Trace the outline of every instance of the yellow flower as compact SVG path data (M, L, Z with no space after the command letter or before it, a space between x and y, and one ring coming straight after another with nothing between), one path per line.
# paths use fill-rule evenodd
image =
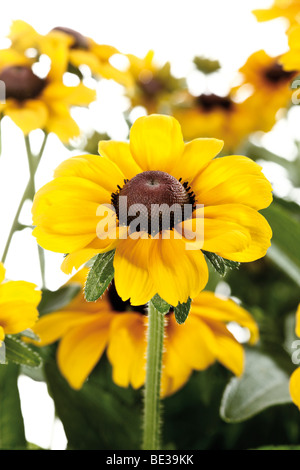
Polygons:
M109 59L116 54L120 53L114 46L98 44L92 39L83 35L79 32L67 27L56 27L44 35L38 33L32 26L21 20L16 20L12 22L9 37L12 42L12 46L23 53L27 50L35 49L37 54L45 54L52 60L52 68L56 70L56 74L61 74L67 70L74 71L74 68L78 70L80 66L84 65L89 67L93 75L108 79L112 79L122 84L126 84L128 80L127 73L123 72L112 66Z
M270 8L266 9L258 9L253 11L254 14L258 21L261 22L269 21L278 18L284 18L290 26L300 21L300 0L274 0L273 4Z
M288 39L289 51L284 54L280 57L279 61L282 65L284 70L288 72L291 71L295 71L295 70L299 72L300 68L300 24L291 28L288 33Z
M251 93L250 97L246 100L248 108L257 129L266 132L270 130L276 122L279 110L286 110L292 105L292 97L291 82L297 73L295 70L285 71L280 63L280 57L271 57L263 50L259 50L251 55L239 71L242 77L242 82L239 88L246 87L250 87Z
M292 400L299 409L300 409L300 367L298 367L292 374L290 378L290 382L289 386L290 390L290 393ZM300 304L299 304L297 309L296 316L296 325L295 332L298 337L300 337Z
M131 386L135 389L141 388L145 381L146 357L146 335L148 318L145 305L134 307L119 297L112 283L102 298L96 302L85 302L82 290L69 305L60 311L43 316L34 327L34 332L41 339L36 344L41 347L58 341L57 360L61 372L72 388L79 390L106 350L108 358L112 366L112 377L114 382L121 387ZM218 298L211 292L203 292L193 301L190 313L185 325L178 325L171 310L166 316L162 381L162 396L170 395L182 387L188 380L193 370L204 370L217 361L239 376L243 371L244 357L243 347L234 337L226 325L236 323L248 329L251 345L258 339L257 326L250 314L231 300ZM87 269L83 268L70 282L84 283Z
M5 269L2 263L0 263L0 347L5 338L5 335L16 334L33 327L38 318L38 312L37 307L41 299L41 292L37 290L35 285L31 283L23 281L5 281Z
M158 113L169 114L166 112L170 109L171 102L184 86L185 80L174 77L171 72L170 65L168 62L161 66L156 63L154 59L154 51L150 50L143 59L131 54L126 55L129 61L128 73L131 79L131 83L128 83L126 91L131 103L131 107L141 106L145 108L148 114Z
M51 69L45 77L41 77L35 73L33 66L37 64L31 59L27 58L22 54L12 49L0 50L0 80L5 83L6 101L0 104L0 114L10 117L15 124L22 130L25 135L35 129L42 129L49 133L53 131L63 142L67 142L69 139L79 135L80 131L79 127L70 114L70 108L73 106L80 106L87 105L96 98L95 91L86 87L81 83L76 86L65 86L61 76L57 76L55 72Z
M268 206L272 201L271 185L261 172L261 167L245 156L230 156L214 159L222 148L223 142L216 139L203 138L184 143L179 123L171 116L152 115L137 119L130 130L130 142L103 141L99 143L99 155L84 155L67 159L56 170L54 180L48 183L37 192L32 208L34 229L33 234L42 247L55 252L68 253L62 265L63 272L71 273L73 268L78 269L95 255L115 249L114 262L114 277L118 293L124 301L131 299L132 305L141 305L147 302L157 293L167 302L174 306L197 296L208 281L208 268L202 250L216 253L226 259L243 262L253 261L264 256L270 244L271 230L266 220L258 211ZM171 207L179 209L171 214Z
M198 96L194 96L187 94L181 105L174 106L172 110L172 114L180 123L185 140L191 140L197 137L210 137L217 136L224 141L225 147L224 151L232 151L238 148L254 129L255 121L252 114L249 111L248 101L242 102L235 101L232 95L220 96L213 93L204 93Z

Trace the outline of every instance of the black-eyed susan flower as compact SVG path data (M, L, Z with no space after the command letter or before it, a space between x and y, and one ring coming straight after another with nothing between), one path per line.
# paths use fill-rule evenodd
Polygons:
M175 98L185 86L185 80L174 76L171 71L171 67L169 61L163 65L156 63L154 51L150 49L143 59L132 54L128 54L129 66L127 70L130 80L127 85L126 90L127 95L131 103L131 107L141 106L145 108L148 114L159 113L167 114L172 102Z
M12 23L9 35L13 48L25 54L27 50L32 54L36 53L37 56L44 54L50 58L53 67L58 75L67 70L73 72L80 73L80 66L87 66L93 75L107 79L112 79L122 84L128 83L128 74L118 69L111 64L110 60L112 56L120 53L115 47L104 44L99 44L89 37L85 36L78 31L64 26L57 26L45 34L40 34L29 24L21 20L15 20Z
M251 115L257 130L268 132L276 122L280 109L283 113L292 105L292 94L291 83L297 72L293 70L288 71L284 69L280 62L280 57L274 57L270 56L263 50L259 50L251 55L239 71L242 77L242 82L239 89L247 85L251 90L251 95L247 100L249 112Z
M118 296L113 282L102 298L95 302L86 302L82 290L68 306L59 311L44 315L34 327L34 332L39 338L38 346L44 346L58 341L57 360L61 372L72 388L80 389L105 351L112 366L112 379L118 386L137 389L144 385L146 368L146 335L148 318L146 305L133 307ZM237 376L243 372L244 360L243 346L238 342L230 331L230 324L236 323L248 330L250 344L255 343L258 337L258 328L250 314L232 300L220 298L211 292L202 292L193 302L189 317L184 325L178 325L171 310L165 317L166 321L161 394L167 396L177 391L186 383L194 370L205 370L217 360ZM83 285L87 274L85 267L68 282L77 282Z
M11 335L16 334L33 327L38 318L38 312L37 307L41 299L41 291L37 290L35 284L24 281L5 281L5 269L2 263L0 263L0 348L5 338L5 335Z
M33 234L41 246L49 250L67 254L61 267L65 273L71 273L97 254L114 250L114 279L118 293L124 301L130 299L132 305L141 305L147 302L157 293L168 303L175 306L199 295L208 281L208 268L203 251L214 252L224 258L240 262L253 261L264 256L270 244L271 230L266 220L258 211L268 206L272 199L272 187L257 164L245 156L230 156L214 159L223 147L223 141L211 138L196 139L185 144L178 121L171 116L153 115L137 119L130 130L130 142L103 141L99 143L99 155L83 155L66 160L56 169L54 180L48 183L37 192L32 208L34 229Z
M52 68L45 76L41 77L35 73L33 65L37 63L12 49L0 50L0 80L5 84L6 100L0 104L0 113L4 116L8 116L23 132L26 136L31 130L40 129L44 130L48 133L53 132L64 142L80 134L80 130L75 120L71 117L70 110L71 106L82 106L90 104L96 97L95 91L87 87L80 83L76 86L67 86L63 83L62 76L57 74Z
M253 130L255 121L249 109L248 102L237 102L231 93L225 96L217 95L213 93L203 93L197 96L187 93L182 103L175 105L172 110L172 114L180 123L185 140L190 140L200 137L212 137L217 135L220 139L224 140L226 151L231 151L238 148Z
M292 374L290 378L289 388L290 390L290 394L293 402L300 410L300 367L298 367ZM300 304L299 304L297 309L296 316L296 325L295 330L296 336L300 338Z
M253 13L258 21L261 22L269 21L274 19L281 18L286 20L288 25L292 25L300 22L300 0L274 0L273 4L269 8L261 9L257 9L253 11Z

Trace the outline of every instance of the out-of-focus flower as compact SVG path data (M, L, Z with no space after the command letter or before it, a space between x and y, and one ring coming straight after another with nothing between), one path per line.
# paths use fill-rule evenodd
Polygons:
M292 400L299 409L300 409L300 367L298 367L292 374L290 378L290 393ZM296 316L296 324L295 331L296 335L300 338L300 304L299 304L297 309Z
M38 318L38 312L37 307L41 299L41 291L37 290L35 285L31 283L23 281L5 281L5 270L4 265L0 262L0 348L5 338L5 335L17 334L29 328L32 328Z
M33 234L42 248L67 254L62 265L63 272L71 273L73 268L78 269L95 255L115 249L114 260L114 278L118 293L124 301L131 299L132 306L146 303L157 293L172 306L196 297L205 286L208 279L208 267L202 250L216 253L226 259L241 262L253 261L264 256L269 246L272 232L266 220L258 211L268 206L272 200L272 187L261 171L261 167L245 156L230 156L214 159L223 147L223 141L211 138L196 139L188 143L184 143L180 126L177 120L170 116L150 115L136 120L131 128L129 142L103 141L99 143L99 155L84 155L65 160L56 170L54 180L46 184L36 193L32 209L34 230ZM133 213L137 204L143 205L142 216L136 227ZM175 204L181 208L177 218L168 212ZM162 212L160 220L155 219L157 204ZM123 206L124 196L127 202L126 211ZM102 222L108 229L101 227Z
M31 131L39 128L49 133L53 132L64 142L80 134L80 130L75 120L71 117L70 110L71 106L84 106L90 104L96 97L95 90L88 88L81 83L75 86L67 86L63 83L62 76L52 69L47 72L45 76L38 75L35 71L36 62L13 49L0 50L0 79L5 85L5 102L0 103L0 113L11 118L14 123L27 135Z
M131 103L131 107L141 106L145 108L148 114L159 113L167 113L171 105L172 101L176 99L177 95L185 87L185 80L181 78L177 78L172 75L170 63L166 63L162 66L157 64L154 57L154 51L150 50L143 59L130 54L126 55L129 61L128 73L131 79L131 83L127 87L126 91Z
M284 54L280 57L279 61L282 65L283 69L288 72L291 71L300 71L300 24L290 29L288 33L288 40L289 50Z
M133 307L118 296L113 282L102 298L95 302L86 302L82 290L68 306L59 311L43 316L34 327L34 332L39 338L38 346L44 346L58 341L57 360L61 372L71 386L79 390L106 350L108 358L112 366L112 379L118 385L124 387L132 386L136 390L145 383L146 355L147 308L145 305ZM248 312L231 300L219 298L211 292L202 292L193 302L188 319L184 325L178 325L171 310L165 317L166 322L164 345L162 384L162 396L170 395L182 387L188 380L193 370L205 370L217 360L238 376L242 373L244 362L243 346L235 339L227 325L235 322L249 331L249 343L253 344L258 339L258 331L256 323ZM69 282L78 282L83 286L88 270L84 268L75 275Z
M242 79L242 84L237 88L249 87L251 95L247 101L248 108L256 128L255 130L260 130L266 132L270 130L276 122L279 110L283 113L289 109L292 103L292 93L291 84L292 80L297 74L296 70L285 71L280 62L280 57L270 57L263 49L254 53L249 57L244 65L239 69Z
M32 26L21 20L15 20L12 24L9 36L15 49L22 52L31 51L31 55L35 49L37 55L44 54L48 56L52 63L52 68L55 69L57 74L61 74L66 70L80 74L80 67L84 65L89 67L93 75L107 79L112 79L122 84L128 84L128 77L126 72L119 70L110 63L111 57L120 53L115 47L96 43L93 39L83 35L79 32L67 27L58 26L45 34L38 33Z
M256 18L259 22L263 22L272 20L278 18L282 18L287 20L288 25L292 25L300 22L300 0L274 0L274 1L271 7L266 9L258 9L253 11Z
M208 137L217 136L224 141L225 146L224 151L228 152L235 151L249 135L253 131L254 123L253 115L249 112L248 101L244 102L239 102L235 101L232 95L222 96L211 93L205 93L195 96L187 93L181 104L173 107L172 114L180 123L185 141L190 140L200 137Z

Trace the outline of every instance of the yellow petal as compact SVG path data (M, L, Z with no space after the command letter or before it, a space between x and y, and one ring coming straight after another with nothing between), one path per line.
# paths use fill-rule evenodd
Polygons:
M120 169L126 179L131 179L137 174L142 172L142 170L135 161L131 155L129 143L123 142L118 142L111 140L107 140L105 141L100 141L98 146L98 150L100 155L104 156L116 164Z
M37 307L41 299L41 291L36 290L36 286L34 284L23 281L8 281L0 286L0 324L3 328L6 334L15 334L33 326L38 317L38 312Z
M107 345L110 322L112 318L112 314L102 314L101 317L97 316L97 318L85 324L74 328L67 333L60 342L58 349L58 364L62 374L67 380L71 387L75 389L80 389L84 382L95 366L101 357Z
M242 374L244 367L244 350L241 344L237 342L233 336L228 330L224 324L215 322L213 323L209 323L215 336L218 351L216 355L217 360L230 370L236 375L239 376Z
M99 203L110 202L111 193L116 191L118 185L123 186L125 177L123 173L116 163L105 157L94 155L84 155L73 157L62 162L55 171L55 177L80 177L99 185L99 189L106 190L109 194L104 200L98 199Z
M135 240L129 237L124 240L120 240L115 253L114 262L115 276L114 278L117 292L120 297L125 301L129 299L132 305L142 305L148 302L156 293L154 285L149 273L149 259L152 242L152 240L147 238L146 239L140 238Z
M196 195L198 203L206 205L212 205L234 203L244 204L259 210L267 207L272 201L272 188L270 183L262 173L260 166L247 157L241 156L230 156L216 159L210 162L206 167L193 182L192 188Z
M190 142L185 144L183 154L176 167L172 171L173 176L177 178L182 178L183 181L187 181L190 183L205 166L223 149L224 141L212 138L198 138L200 139L195 139Z
M146 341L145 337L146 333L145 321L144 317L139 314L133 313L123 313L120 315L116 315L111 324L110 337L107 352L108 358L113 368L113 379L116 384L123 387L127 387L131 384L135 388L139 388L145 381L145 363Z
M212 292L206 291L202 291L198 297L193 300L190 314L199 315L205 321L213 322L213 324L234 322L248 329L250 333L250 343L253 344L258 340L259 334L258 326L252 316L243 308L231 299L219 297Z
M145 171L158 170L168 172L176 166L184 150L184 144L180 126L177 120L170 116L156 115L149 115L151 116L141 117L136 120L133 125L130 132L130 149L134 159L141 168Z
M215 361L217 352L217 346L215 336L209 327L198 317L189 315L185 323L181 325L177 324L174 320L168 328L168 343L171 343L173 348L186 364L189 367L196 370L203 370L210 366Z
M255 210L242 204L221 204L218 206L210 206L205 208L205 216L212 219L216 219L220 221L236 223L241 226L241 233L246 229L250 236L250 242L247 247L239 252L220 248L216 253L223 257L234 261L247 262L254 261L263 257L266 253L270 245L270 240L272 236L271 228L265 218Z
M292 400L296 406L300 409L300 368L297 368L292 374L290 378L289 389L290 389L290 393Z
M46 105L42 101L38 100L27 100L20 105L20 104L13 100L8 100L5 109L5 113L23 132L26 135L33 130L38 129L44 129L46 125L48 117L48 111Z
M150 273L157 292L162 298L173 306L177 306L178 302L182 303L187 301L190 296L192 298L198 295L208 282L208 268L204 256L200 250L191 250L187 249L184 239L175 239L171 234L170 238L165 239L161 237L153 241L153 245L149 262Z

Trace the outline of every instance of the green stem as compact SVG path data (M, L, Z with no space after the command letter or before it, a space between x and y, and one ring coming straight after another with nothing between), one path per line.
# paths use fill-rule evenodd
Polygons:
M34 182L35 174L37 169L44 151L48 135L45 133L42 145L39 152L37 156L33 156L30 146L29 137L25 135L25 143L27 152L30 175L30 177L20 202L12 224L6 243L1 260L2 263L4 263L6 259L11 241L14 234L20 228L19 219L20 214L24 204L27 199L32 201L35 193L35 180ZM41 254L41 250L39 247L39 254L41 266L42 276L42 281L44 285L44 265L43 254Z
M162 367L163 344L164 332L164 314L160 313L154 306L150 300L148 317L147 356L146 377L144 405L143 450L159 450L160 446L161 410L160 394Z

